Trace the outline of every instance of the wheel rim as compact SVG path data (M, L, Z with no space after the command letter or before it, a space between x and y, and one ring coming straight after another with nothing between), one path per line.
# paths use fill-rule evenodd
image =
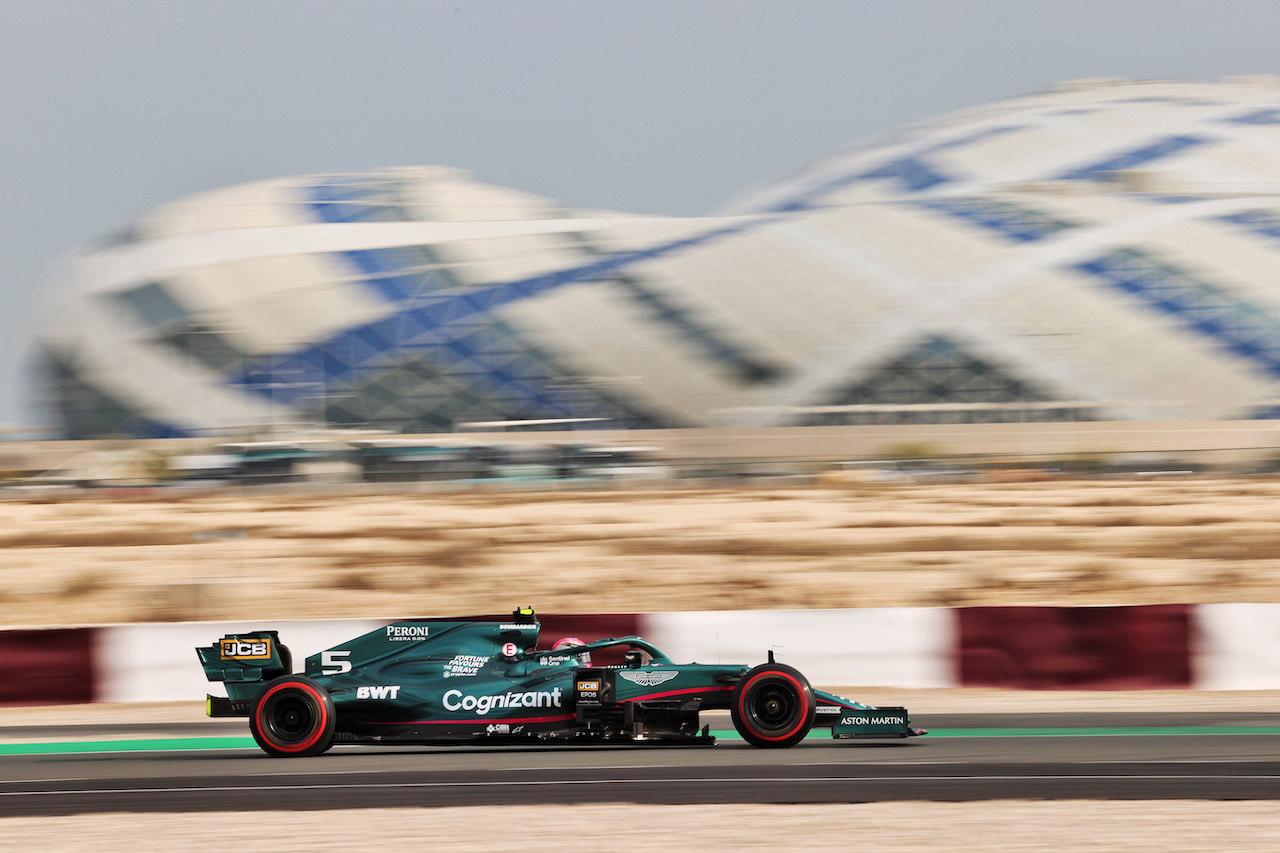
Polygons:
M286 694L273 698L264 710L263 718L264 728L270 736L271 740L283 744L294 744L306 740L313 731L317 715L315 707L308 697L294 694Z
M754 729L766 734L772 734L794 728L799 718L801 703L793 690L783 683L769 682L757 686L746 704L747 715Z

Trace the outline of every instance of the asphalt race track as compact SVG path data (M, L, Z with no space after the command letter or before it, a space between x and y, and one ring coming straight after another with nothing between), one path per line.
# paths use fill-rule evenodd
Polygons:
M1280 714L1113 714L935 715L927 721L937 736L900 741L836 741L816 736L789 750L759 750L727 737L714 747L586 747L450 748L338 746L323 757L275 760L242 743L248 732L240 721L137 726L4 728L0 756L0 816L66 814L109 811L168 812L281 809L304 810L383 806L442 806L606 802L667 803L805 803L910 800L971 801L993 799L1280 799Z

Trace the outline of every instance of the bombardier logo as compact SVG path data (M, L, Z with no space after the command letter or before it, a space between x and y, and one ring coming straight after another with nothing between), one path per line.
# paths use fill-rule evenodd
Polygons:
M680 673L676 671L661 671L641 672L619 671L618 676L639 686L650 687L660 685L676 677Z
M392 686L363 686L357 687L357 699L397 699L400 688L399 684Z
M493 708L562 708L562 690L557 687L549 691L508 692L503 694L479 696L464 694L460 690L454 689L446 692L442 698L444 707L451 711L465 710L474 711L481 716L487 715Z

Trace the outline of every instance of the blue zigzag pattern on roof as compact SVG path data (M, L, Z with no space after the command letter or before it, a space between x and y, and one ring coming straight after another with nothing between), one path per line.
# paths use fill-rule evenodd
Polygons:
M379 320L343 331L330 339L290 352L256 360L229 377L229 383L286 405L323 394L337 383L353 383L374 370L385 369L398 359L419 353L457 377L462 377L478 393L502 399L551 417L577 416L577 409L549 387L556 380L532 360L520 358L491 328L492 311L570 284L607 279L641 263L664 257L776 221L777 217L762 217L641 250L616 253L579 266L514 281L457 290L421 292L396 301L396 310Z
M337 253L361 274L363 284L387 301L400 302L420 293L445 287L447 283L423 267L433 262L414 247L390 247L377 249L355 250ZM318 218L327 223L344 223L382 221L405 221L400 208L388 202L382 183L364 176L338 176L329 177L309 188L308 202Z
M369 178L358 176L329 176L324 182L310 187L310 204L323 221L331 223L378 221L392 221L397 218L394 213L380 196Z
M1154 204L1187 204L1205 201L1208 196L1185 195L1165 193L1131 193L1130 197L1137 200Z
M896 181L905 192L918 193L955 180L930 161L929 155L972 145L999 136L1026 129L1029 125L1014 125L989 128L922 148L913 154L888 161L869 170L850 173L833 178L786 201L777 203L769 209L774 212L786 212L808 209L818 204L826 196L836 191L861 182L884 180Z
M1107 179L1109 172L1135 168L1190 149L1212 143L1214 140L1208 137L1192 135L1175 135L1159 139L1137 148L1115 154L1104 159L1086 166L1074 168L1056 176L1056 180L1095 181Z
M1042 212L1007 202L980 197L949 197L907 202L911 206L942 214L1014 242L1029 243L1051 238L1079 225Z
M1280 124L1280 109L1274 108L1270 108L1250 112L1222 120L1227 123L1261 125L1275 125Z
M620 423L626 422L625 412L601 410L601 404L587 395L570 396L574 412L561 405L562 393L552 390L557 378L481 306L471 305L477 315L468 321L455 309L444 309L428 296L452 284L423 266L436 263L421 247L389 247L336 253L361 274L361 282L380 297L399 306L398 312L374 323L341 332L333 338L295 352L257 362L233 383L282 403L295 403L309 395L327 397L335 388L358 383L381 370L391 368L398 357L419 354L469 390L515 412L534 413L542 417L603 416ZM383 184L363 177L335 176L311 188L313 209L326 223L406 220L403 210L389 203ZM462 293L455 296L464 306L475 294ZM430 334L437 327L449 326L449 334Z
M1183 327L1209 339L1222 349L1247 360L1271 376L1280 377L1280 319L1261 306L1247 302L1219 286L1202 280L1189 272L1167 263L1151 253L1135 248L1119 248L1098 258L1071 266L1074 270L1134 297L1148 306L1176 319Z
M135 425L138 437L146 439L168 439L194 437L198 434L174 424L151 419L141 419Z
M1118 104L1133 103L1165 103L1183 106L1198 107L1215 106L1222 105L1221 101L1203 98L1179 96L1145 96L1120 99L1109 102Z
M1280 242L1280 211L1265 209L1254 209L1234 213L1217 217L1217 221L1226 223L1263 237Z

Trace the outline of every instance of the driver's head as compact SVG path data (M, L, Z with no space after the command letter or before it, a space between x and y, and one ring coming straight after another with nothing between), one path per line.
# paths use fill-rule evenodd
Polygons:
M558 652L562 652L577 647L586 645L586 643L580 639L575 637L565 637L556 641L551 650ZM576 656L581 666L587 667L591 666L590 657L590 652L585 652Z

